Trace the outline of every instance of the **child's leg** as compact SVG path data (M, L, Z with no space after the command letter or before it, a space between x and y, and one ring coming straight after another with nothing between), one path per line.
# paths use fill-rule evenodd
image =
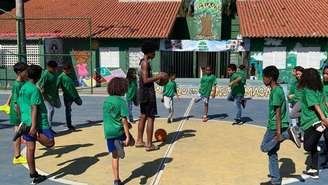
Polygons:
M113 153L112 151L112 166L113 176L114 180L120 180L119 173L119 158L117 152L118 151L114 151Z
M50 129L52 127L52 123L54 114L54 107L50 102L46 101L44 101L45 104L47 109L48 117L48 121Z
M206 102L204 104L204 115L202 116L207 117L208 116L208 112L209 104L210 103Z
M136 144L137 147L140 146L144 145L143 137L144 131L146 120L146 116L145 114L141 114L140 117L140 119L138 125L137 143Z
M147 131L146 129L147 135L147 139L146 146L150 147L151 145L152 147L152 140L154 129L154 122L155 118L153 117L147 117Z
M281 178L279 168L279 164L277 151L279 150L280 146L279 142L272 150L268 152L269 160L269 170L272 184L281 184Z
M73 102L70 100L66 100L68 99L64 98L65 109L66 121L68 127L72 127L71 114L71 110L72 112L71 106Z
M305 129L304 136L304 149L309 152L311 153L311 163L312 161L310 168L313 169L318 170L318 161L319 155L317 150L317 146L321 137L322 133L316 131L314 127L311 127L306 130Z
M20 137L15 141L13 142L14 150L14 157L19 157L21 154L21 150L20 152L21 146L21 137ZM14 128L14 132L16 132L18 128L16 125Z
M241 121L241 117L242 111L241 101L242 97L240 96L236 96L234 100L235 100L235 105L237 109L237 111L235 119L237 121Z
M54 138L49 138L49 136L47 136L42 133L38 134L37 140L41 143L39 144L41 144L46 147L49 148L53 147L55 143Z
M132 113L133 109L133 101L128 101L128 105L129 117L129 121L132 122L134 121L133 116L133 111Z
M173 101L173 97L170 97L169 106L169 119L172 120L174 112Z
M31 175L37 174L35 164L35 141L26 141L27 149L26 153L27 155L27 159L29 170Z

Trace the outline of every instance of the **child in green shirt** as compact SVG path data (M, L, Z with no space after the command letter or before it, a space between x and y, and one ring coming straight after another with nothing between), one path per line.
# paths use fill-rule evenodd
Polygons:
M14 71L16 74L16 79L14 83L13 83L11 95L10 100L10 123L15 126L14 130L15 132L18 128L18 127L21 122L20 118L17 112L18 110L18 104L17 102L19 95L20 90L24 84L27 79L27 70L28 66L27 64L22 62L17 62L13 67ZM21 155L21 137L20 137L13 143L14 145L14 153L13 164L23 164L27 163L27 161L25 157Z
M18 130L15 135L14 140L15 140L22 135L26 142L27 150L27 158L30 175L32 179L32 184L36 184L41 182L45 180L46 176L39 175L36 170L35 161L35 155L36 141L39 141L39 143L48 148L54 146L54 134L49 128L47 116L47 112L41 92L36 85L37 81L40 79L42 72L42 68L37 65L30 65L27 71L28 77L28 81L24 83L20 91L18 101L19 108L18 109L21 116L21 123Z
M178 99L177 86L175 81L176 77L176 76L173 72L170 76L170 81L164 86L163 93L163 99L164 107L169 111L168 120L167 122L170 123L174 122L173 121L174 110L173 101L173 97L176 96L177 96Z
M129 122L131 123L135 123L133 116L133 105L138 105L137 98L137 91L138 87L137 84L136 69L132 68L129 68L128 71L127 75L127 79L129 84L128 86L128 90L126 95L126 99L128 104L129 116Z
M229 95L228 96L228 100L230 101L234 101L235 105L237 109L235 120L236 121L232 124L238 124L243 123L241 119L242 111L242 107L246 108L245 107L245 103L246 104L244 97L245 93L245 87L244 87L246 83L246 73L244 72L244 68L245 68L242 64L241 70L237 72L237 66L234 64L230 64L229 63L227 72L230 77L230 81L229 86L231 87L231 91Z
M128 89L128 81L123 78L113 78L108 84L107 90L109 95L106 99L103 105L103 121L104 134L107 142L107 146L110 154L112 152L112 165L114 180L114 185L122 185L119 175L119 158L123 159L125 157L124 146L130 146L134 145L134 141L132 137L129 132L129 124L127 120L128 114L128 109L126 101L122 98Z
M71 115L71 111L72 111L71 107L74 101L77 105L82 105L82 100L79 95L76 89L73 81L69 76L72 67L70 64L66 63L63 67L63 71L59 76L57 82L57 89L60 88L62 89L63 93L65 109L66 121L67 126L69 130L75 130L75 128L72 124Z
M43 72L39 81L38 84L41 90L47 110L48 114L48 121L50 129L52 130L52 124L55 108L60 108L61 106L57 85L57 76L56 72L57 70L57 66L58 66L56 61L48 61L46 68L48 69Z
M279 75L279 70L274 66L267 66L263 71L263 83L271 89L269 100L269 117L266 134L265 132L261 146L261 151L267 153L269 157L269 168L271 180L268 184L280 185L282 181L279 170L279 165L277 152L279 151L280 143L287 139L289 139L295 143L299 149L301 144L296 134L298 134L294 128L289 128L287 113L287 109L285 96L282 87L277 84L277 82Z
M328 121L327 117L328 115L328 111L326 103L327 101L323 89L323 85L319 73L316 69L310 68L304 70L300 83L300 86L304 89L303 91L304 95L302 96L301 103L301 127L304 132L304 149L310 153L310 159L311 163L309 167L311 167L304 173L311 177L317 179L319 178L319 168L318 164L319 154L317 148L320 139L323 134L326 141L328 138L328 130L326 129L328 126Z
M216 94L216 89L217 81L216 77L212 74L212 70L210 66L207 66L204 71L204 74L202 78L201 79L199 91L198 98L195 99L195 103L199 103L197 102L202 101L204 102L204 107L203 122L207 122L208 120L208 111L210 95L213 98L215 98Z

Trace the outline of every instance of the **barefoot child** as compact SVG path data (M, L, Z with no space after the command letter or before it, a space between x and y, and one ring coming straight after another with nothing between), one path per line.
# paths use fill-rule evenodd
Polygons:
M201 79L199 91L199 96L196 100L195 98L195 103L197 103L202 100L204 103L204 113L202 119L203 117L203 122L207 122L208 120L208 114L209 102L210 96L213 98L215 98L216 94L216 88L217 82L216 77L212 74L212 70L210 66L207 66L205 69L203 77Z
M285 96L282 87L277 84L277 82L279 75L279 70L274 66L267 66L263 71L263 83L271 89L269 100L269 118L268 122L267 129L262 142L261 147L262 152L268 153L269 159L269 169L271 180L266 184L280 185L282 181L279 170L278 155L277 153L280 147L280 143L287 139L292 140L296 145L299 149L301 144L297 136L297 133L294 128L289 128L289 125L287 115L287 109Z
M32 179L32 184L36 184L41 182L45 180L46 176L39 175L36 170L35 161L35 157L36 141L39 141L39 143L48 148L54 146L54 136L52 131L50 131L47 116L47 112L41 92L36 85L37 81L40 79L42 71L41 67L37 65L30 65L27 71L28 75L28 80L22 87L20 91L18 101L19 109L19 114L21 115L21 119L22 123L19 128L14 139L14 140L22 134L26 142L27 150L27 159L30 175Z
M178 96L176 97L179 98L177 91L177 86L175 81L176 77L176 76L174 73L170 75L170 81L164 86L163 93L163 101L165 108L169 111L168 120L167 122L170 123L174 122L173 121L174 109L173 100L174 96Z
M17 101L19 96L19 92L22 87L27 79L27 70L28 66L27 64L22 62L19 62L14 65L14 71L16 74L16 79L13 85L12 90L10 101L10 123L15 126L14 131L16 131L18 127L18 126L21 122L20 117L19 117L17 112L18 108ZM14 145L14 153L13 164L23 164L27 163L27 161L25 157L21 155L21 137L20 137L13 143Z
M136 123L134 122L133 113L133 105L137 105L137 91L138 87L137 84L136 69L132 68L129 68L127 75L128 85L128 90L126 95L126 99L128 104L129 116L129 122L132 123Z
M72 111L71 107L74 101L77 105L82 105L82 100L79 95L75 87L75 85L73 81L70 77L69 75L72 67L70 64L66 63L63 67L63 71L61 75L59 75L57 82L57 86L58 88L61 87L63 91L64 103L65 107L66 121L67 126L69 130L75 130L75 128L72 124L71 115L71 111Z
M105 101L103 105L103 119L104 123L103 124L105 137L107 141L107 145L108 147L109 153L112 153L112 167L114 179L114 185L122 185L119 175L119 158L123 159L125 155L123 145L128 146L130 142L129 125L127 120L128 114L128 108L126 102L123 98L124 95L128 89L128 81L123 78L113 78L108 84L107 90L109 94Z

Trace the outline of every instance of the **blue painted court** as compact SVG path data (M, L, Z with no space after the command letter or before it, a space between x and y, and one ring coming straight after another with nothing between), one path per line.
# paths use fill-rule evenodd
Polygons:
M182 99L175 102L175 111L176 123L168 126L169 139L174 139L174 143L167 143L167 147L163 147L162 153L155 153L154 155L162 156L157 164L156 162L142 170L138 169L128 169L123 173L140 173L148 178L147 184L171 184L170 178L175 177L179 177L180 172L183 179L183 173L194 166L188 166L189 161L185 161L179 157L182 154L188 158L187 154L183 154L185 146L189 146L190 150L197 152L201 147L190 145L188 142L194 143L199 142L210 142L211 138L201 136L204 134L212 132L224 122L226 127L233 130L228 133L217 133L220 137L224 138L225 136L238 138L242 132L248 133L248 129L254 128L251 125L262 131L261 127L265 127L267 118L267 100L249 100L246 108L243 112L243 118L246 124L241 126L230 127L234 117L234 105L226 100L222 99L210 100L209 116L210 120L207 126L197 120L201 118L203 108L202 103L192 104L190 99ZM87 130L93 127L97 129L102 121L102 103L106 97L98 96L83 96L83 106L72 106L73 123L77 128L76 133L70 133L66 131L64 108L57 109L54 118L54 128L58 133L59 142L65 141L65 138L70 138L70 134L83 134ZM20 165L16 166L12 166L12 147L11 140L13 133L12 128L9 124L8 117L0 112L0 151L3 153L0 156L1 163L0 170L1 185L13 185L28 184L30 180L28 176L28 169ZM298 181L296 177L300 176L298 166L298 162L293 163L283 162L281 165L282 174L289 174L285 176L287 184L300 185L313 185L311 184L323 185L328 182L328 170L323 170L320 174L320 180L305 179L305 182ZM70 150L60 150L56 148L52 151L39 150L43 156L54 154L64 157L70 155L69 153L80 152L82 157L77 159L91 161L83 155L84 149L80 146ZM93 167L97 160L78 173L72 169L75 165L68 165L57 172L64 178L68 175L78 175L83 176L84 172ZM163 120L154 127L157 128L162 126L168 113L158 99L159 120ZM227 179L227 175L207 180L208 184L221 184L217 180L218 178ZM56 172L47 170L45 165L38 166L37 160L37 168L48 171L50 176L55 176ZM43 185L63 184L58 181L46 180ZM157 171L162 164L163 158L167 158L171 159L169 163L165 164L161 170ZM4 104L9 95L0 95L0 105ZM88 142L88 136L85 134L83 142L93 146L97 143ZM129 184L141 183L143 181L133 181L133 176L130 175ZM246 151L265 157L259 150ZM257 161L241 161L241 165L252 163L257 163ZM154 173L147 174L143 174L143 170L150 171L154 170ZM135 117L138 117L139 109L135 108ZM268 168L264 167L263 173L267 173ZM69 181L73 184L79 184L79 182L73 181ZM240 183L235 184L243 184L243 180L241 175ZM293 160L293 154L289 154L289 158ZM103 173L111 174L111 171L104 171ZM47 164L50 166L56 164L52 163ZM184 170L175 172L175 169ZM58 161L60 158L53 157ZM267 174L261 175L265 178ZM240 139L245 139L243 135ZM253 137L249 134L247 137ZM243 151L238 153L242 155ZM55 165L60 168L61 165ZM201 169L200 172L207 169ZM107 150L103 149L104 153ZM61 151L66 153L61 154ZM43 164L41 159L40 164ZM62 143L57 145L64 145ZM253 148L260 148L256 146Z

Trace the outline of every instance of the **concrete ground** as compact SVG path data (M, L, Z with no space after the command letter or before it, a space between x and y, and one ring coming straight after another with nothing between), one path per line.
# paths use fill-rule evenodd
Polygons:
M211 100L210 105L210 121L203 124L200 120L202 113L202 103L193 104L190 99L182 99L175 103L177 121L167 125L166 120L167 113L162 104L158 101L159 116L155 124L157 128L164 128L168 133L167 140L163 143L155 143L162 148L154 152L146 152L141 148L130 147L126 149L126 158L120 162L121 179L127 184L154 184L169 185L174 184L191 185L216 184L220 185L229 184L245 184L254 185L268 180L267 156L258 149L264 132L267 118L267 100L250 100L243 114L246 125L231 126L234 115L234 109L233 104L224 100ZM39 145L36 152L38 168L47 174L50 179L42 183L47 185L58 184L112 184L111 158L108 154L103 135L102 124L102 104L105 98L100 96L83 96L83 106L73 106L73 123L78 127L76 132L66 132L64 112L63 108L56 110L54 128L58 133L56 140L56 146L52 149L48 150ZM284 180L284 184L301 185L317 184L322 185L328 181L328 170L323 170L320 174L320 180L312 180L302 175L305 165L306 156L303 149L297 149L291 142L287 141L282 144L279 152L280 170ZM12 155L12 146L10 141L13 133L6 115L0 113L0 156L0 172L1 184L8 185L29 184L28 169L20 165L16 166L11 165ZM7 95L0 95L0 105L6 101ZM132 134L136 137L137 126L133 125ZM135 108L135 116L137 117L139 110Z

